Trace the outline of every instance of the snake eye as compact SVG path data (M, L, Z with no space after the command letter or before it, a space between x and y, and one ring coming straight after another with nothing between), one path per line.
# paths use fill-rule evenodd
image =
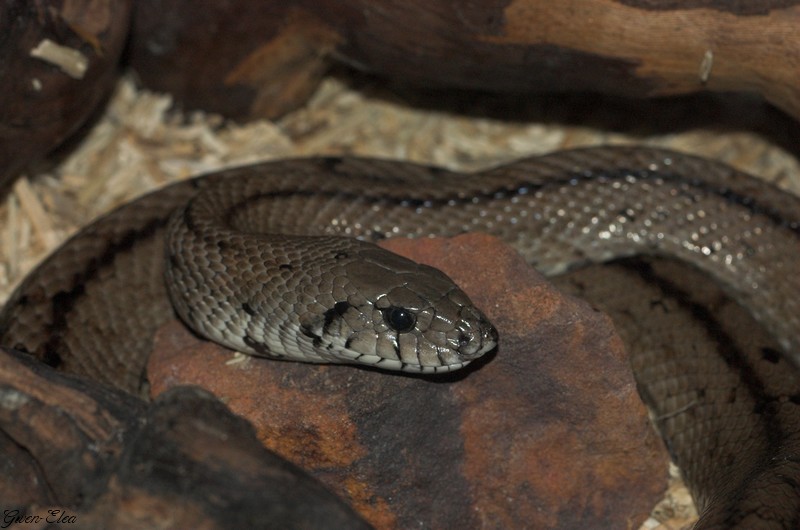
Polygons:
M392 306L383 311L384 320L391 329L399 333L404 333L412 330L416 323L416 318L414 314L406 309L401 307Z

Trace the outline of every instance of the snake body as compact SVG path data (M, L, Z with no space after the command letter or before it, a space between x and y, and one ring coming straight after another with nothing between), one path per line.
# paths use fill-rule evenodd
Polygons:
M658 424L672 451L690 471L689 483L705 514L698 527L795 528L800 520L800 374L800 200L718 163L665 151L639 148L600 148L569 151L520 161L477 174L461 174L407 163L351 158L296 159L237 168L178 183L125 205L85 228L46 260L14 293L0 315L0 344L27 351L48 364L135 392L143 384L143 369L155 329L176 312L198 332L226 345L258 355L314 362L364 363L392 370L431 372L460 368L494 347L498 335L484 316L445 275L375 247L372 243L387 237L447 236L476 231L492 233L510 243L536 268L552 276L581 266L641 254L664 256L682 261L711 277L774 338L775 347L755 347L749 357L723 351L717 360L732 373L678 374L655 372L641 389L663 420ZM694 410L692 399L714 399L711 413ZM680 392L694 396L686 406L673 401ZM734 452L714 454L723 444Z

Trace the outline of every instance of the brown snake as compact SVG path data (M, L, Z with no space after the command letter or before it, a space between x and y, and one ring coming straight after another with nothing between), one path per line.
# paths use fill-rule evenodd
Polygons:
M201 334L250 353L316 362L354 362L417 372L456 369L495 346L496 331L443 274L381 250L368 242L394 236L446 236L473 231L491 232L509 242L540 270L552 276L584 264L643 254L674 258L709 276L769 334L769 342L741 346L726 338L712 354L695 352L691 344L683 353L687 359L713 368L669 371L670 355L684 344L671 344L643 367L633 361L641 390L669 447L681 467L704 514L698 528L800 528L800 274L800 200L721 164L665 151L634 148L601 148L570 151L520 161L478 174L462 175L406 163L359 159L290 160L232 169L167 187L120 208L82 230L28 277L0 313L0 344L29 352L51 365L132 391L139 391L154 329L174 314L168 291L180 316ZM683 338L684 329L663 330ZM604 272L590 283L603 284ZM656 323L654 333L670 325Z

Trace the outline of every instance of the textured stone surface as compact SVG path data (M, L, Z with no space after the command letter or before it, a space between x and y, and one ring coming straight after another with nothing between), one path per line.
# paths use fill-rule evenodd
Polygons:
M238 359L229 351L195 340L178 322L163 327L148 373L155 395L176 384L198 384L210 389L234 410L254 423L263 444L316 475L378 528L531 527L584 528L588 525L614 528L640 525L665 488L666 458L636 392L627 361L609 320L583 303L561 295L508 248L488 236L472 235L446 240L390 241L386 247L445 270L491 318L502 336L499 350L460 373L435 377L395 375L348 366L319 366L254 359Z

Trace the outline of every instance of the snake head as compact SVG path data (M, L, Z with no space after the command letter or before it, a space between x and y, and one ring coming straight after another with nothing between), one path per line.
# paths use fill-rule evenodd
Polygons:
M351 238L325 237L263 236L239 233L215 240L216 231L200 232L182 228L190 223L179 223L182 216L176 214L171 220L175 252L167 256L166 283L175 311L195 332L232 349L259 356L309 362L364 364L384 369L426 373L445 372L461 368L497 346L497 331L447 275L436 269L419 264L371 244Z
M498 339L497 331L480 310L476 308L465 293L447 276L437 269L423 265L370 245L354 253L349 251L347 262L338 267L339 275L332 281L334 301L312 325L305 327L306 335L312 338L316 349L336 358L334 362L366 364L382 369L429 373L447 372L461 368L495 347Z

